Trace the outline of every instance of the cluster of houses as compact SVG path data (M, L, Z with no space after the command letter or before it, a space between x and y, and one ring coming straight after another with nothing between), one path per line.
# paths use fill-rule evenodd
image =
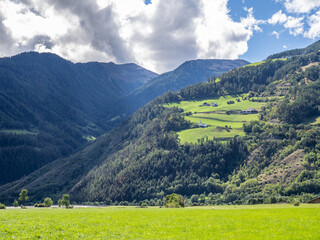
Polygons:
M244 114L256 114L259 112L254 108L249 108L246 110L242 110L241 113ZM218 106L218 104L214 102L210 104L208 102L204 102L201 106L201 107L205 106L209 106L216 107ZM199 127L203 128L207 128L208 126L209 125L202 123L200 120L199 125Z

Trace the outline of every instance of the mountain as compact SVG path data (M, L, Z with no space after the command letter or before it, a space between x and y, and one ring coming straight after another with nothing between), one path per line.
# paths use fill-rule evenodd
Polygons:
M64 193L69 193L72 201L85 202L105 201L111 199L114 203L123 201L138 202L147 199L157 202L166 195L174 192L185 196L189 204L250 204L300 201L304 202L315 197L320 191L320 132L319 128L320 110L320 49L316 49L311 53L291 56L287 58L275 58L235 69L219 76L210 78L209 82L196 84L182 89L177 93L169 92L157 98L138 110L121 125L99 138L93 143L68 157L55 160L30 174L16 181L0 186L0 201L12 203L22 188L28 188L31 201L38 201L48 196L56 200ZM188 133L193 141L181 141L183 133ZM209 123L207 128L200 128L198 123L200 119ZM218 107L204 106L204 102L208 103L217 102ZM250 107L258 109L247 114ZM247 110L245 115L241 110Z
M201 82L206 82L210 77L217 76L221 74L229 71L236 68L249 64L249 62L240 59L236 60L229 60L209 59L203 60L194 60L185 62L176 69L170 72L164 73L153 79L147 83L138 88L128 96L118 103L118 109L121 109L121 113L126 112L124 113L130 114L140 107L159 96L168 91L173 91L175 92L189 85L192 85Z
M53 54L29 52L12 57L0 59L0 152L0 184L15 180L60 157L67 156L91 139L102 134L113 127L108 121L115 102L131 92L157 75L134 64L117 65L113 63L73 63Z
M77 65L89 74L95 78L100 79L104 79L109 78L117 81L113 81L117 89L119 89L122 94L127 95L131 93L136 89L150 81L152 79L158 76L158 74L152 72L132 63L119 65L112 63L88 62L90 63L77 63Z
M204 204L207 199L216 204L226 203L245 204L270 203L299 200L305 202L315 197L320 191L320 131L318 126L320 117L320 52L316 48L313 52L284 59L271 59L245 67L241 67L212 79L207 83L197 84L183 89L177 93L170 92L156 99L136 112L116 133L123 140L119 143L112 142L113 147L119 146L115 153L100 151L101 161L84 177L74 185L69 185L69 192L75 201L103 201L109 198L113 201L140 201L151 198L155 202L167 194L175 192L190 198L196 196L194 201L198 204ZM214 138L214 134L206 138L200 138L197 143L180 143L179 136L183 131L197 130L198 126L191 122L190 114L195 117L198 112L186 112L174 106L184 103L188 110L194 101L222 101L220 108L231 109L223 111L203 110L203 121L213 115L212 122L226 117L236 123L238 119L256 119L252 121L242 121L243 138L239 135L230 139L221 141ZM238 109L246 110L249 104L259 106L259 113L254 115L242 115ZM217 128L219 135L223 130L226 135L233 131L235 125ZM236 102L228 101L230 96L238 96ZM93 152L86 152L87 156L92 156ZM196 105L198 110L202 106Z

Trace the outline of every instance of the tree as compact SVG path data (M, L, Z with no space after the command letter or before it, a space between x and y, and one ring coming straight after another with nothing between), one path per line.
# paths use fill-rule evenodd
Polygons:
M53 204L53 202L51 198L48 197L44 199L44 205L47 207L51 207Z
M15 199L13 203L13 205L14 207L18 207L19 205L18 201Z
M64 194L62 197L61 204L65 206L67 208L69 208L70 202L70 198L68 194Z
M184 200L182 196L178 194L172 193L174 194L168 195L164 198L165 206L165 207L176 208L184 207Z
M26 201L30 198L26 195L28 194L28 190L26 189L22 189L21 193L19 195L19 201L22 201L23 202L23 206L27 205L26 204Z
M58 201L58 206L61 207L62 205L62 200L60 198Z

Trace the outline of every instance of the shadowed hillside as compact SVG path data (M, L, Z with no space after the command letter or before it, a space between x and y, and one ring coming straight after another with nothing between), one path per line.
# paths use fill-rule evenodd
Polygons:
M113 127L112 123L107 123L115 102L138 87L157 75L134 64L117 65L113 63L97 63L75 64L65 60L54 54L29 52L12 57L0 59L0 162L1 166L0 175L0 183L5 183L19 178L53 160L70 154L79 147Z

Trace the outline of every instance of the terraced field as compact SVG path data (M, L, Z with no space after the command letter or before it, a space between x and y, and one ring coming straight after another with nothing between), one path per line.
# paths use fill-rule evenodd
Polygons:
M189 113L185 118L195 124L195 128L185 130L178 132L181 143L191 142L196 143L200 139L205 138L211 139L226 140L237 135L244 136L245 134L243 130L243 124L250 121L259 120L259 114L242 114L241 111L251 108L258 110L263 106L266 105L266 102L253 102L244 98L248 95L240 95L236 96L226 96L215 99L208 99L200 101L184 101L167 105L167 107L178 107L184 109L184 114ZM209 126L206 128L201 128L196 126L201 122ZM207 106L203 106L204 103L212 104L213 103L217 103L218 107ZM232 105L227 103L231 101L235 102Z

